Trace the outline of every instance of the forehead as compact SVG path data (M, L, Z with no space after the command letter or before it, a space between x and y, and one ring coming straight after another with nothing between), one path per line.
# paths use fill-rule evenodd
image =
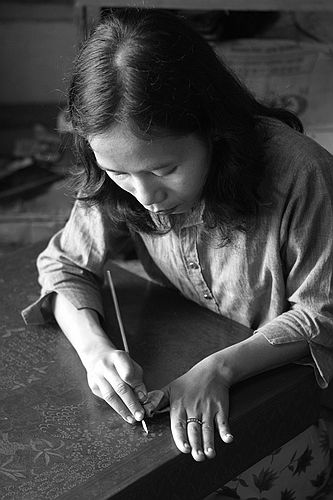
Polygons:
M136 136L127 128L119 125L104 133L93 136L89 139L90 145L97 157L103 160L124 161L134 160L147 163L149 165L150 161L155 162L158 160L164 160L176 158L181 159L190 151L193 146L193 140L197 140L191 135L179 137L171 136L156 137L145 140Z

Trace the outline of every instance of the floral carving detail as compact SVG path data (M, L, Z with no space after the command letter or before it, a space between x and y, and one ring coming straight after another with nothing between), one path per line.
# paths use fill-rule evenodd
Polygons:
M326 478L326 471L323 471L317 475L315 479L311 480L311 484L315 487L318 488L324 485Z
M281 492L281 500L296 500L295 493L295 491L294 490L286 489L282 491Z
M56 452L63 447L65 443L62 440L56 448L51 442L44 439L38 439L31 442L31 448L37 452L33 460L35 462L40 458L44 458L46 466L49 464L52 456L56 456L62 458L64 458L63 454Z
M7 455L13 455L15 454L17 450L23 450L28 447L18 442L10 442L8 438L8 433L4 433L0 432L0 454Z
M18 469L10 468L6 467L12 462L15 456L11 456L7 461L0 465L0 473L6 476L15 481L19 479L25 479L25 475L23 473L22 475L23 469Z
M300 474L306 470L310 465L313 459L312 452L308 445L306 449L304 452L297 460L297 464L295 469L293 473L293 475Z
M237 492L237 487L235 488L229 488L228 486L224 486L223 488L218 489L216 493L219 494L223 495L223 498L225 494L225 496L231 499L240 499L240 497Z
M266 491L272 488L274 481L278 478L278 474L271 469L267 468L269 469L262 469L259 474L258 476L254 475L252 475L253 477L253 481L255 485L259 490L260 492L265 491Z

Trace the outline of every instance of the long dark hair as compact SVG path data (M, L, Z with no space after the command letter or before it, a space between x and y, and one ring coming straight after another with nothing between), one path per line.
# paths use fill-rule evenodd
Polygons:
M149 214L134 197L121 189L98 167L87 138L106 131L116 124L125 124L136 136L147 140L161 135L180 136L195 134L212 145L212 159L209 173L202 194L205 204L204 219L207 227L220 227L222 239L228 242L234 228L245 230L247 221L258 213L260 202L258 187L264 174L264 162L260 153L261 147L256 125L262 116L277 118L299 131L303 130L299 119L288 111L269 107L259 102L254 97L217 56L209 44L182 19L165 11L140 9L115 9L108 18L99 24L80 50L74 65L69 91L68 110L74 133L77 156L77 169L74 175L74 185L81 199L89 203L98 203L108 207L111 220L116 223L125 221L131 229L152 233L158 231Z

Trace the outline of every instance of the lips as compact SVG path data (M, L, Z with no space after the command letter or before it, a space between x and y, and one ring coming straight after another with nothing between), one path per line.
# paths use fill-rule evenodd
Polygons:
M169 209L161 210L160 210L156 212L153 212L160 215L167 215L173 213L177 208L177 206L175 206Z

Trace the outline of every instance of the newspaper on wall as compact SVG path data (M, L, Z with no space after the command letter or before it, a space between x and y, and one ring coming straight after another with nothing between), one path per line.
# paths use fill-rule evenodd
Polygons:
M216 44L214 48L219 55L242 81L252 90L256 97L267 103L279 106L286 107L296 113L301 119L308 134L333 153L333 50L325 44L276 39L240 39Z

